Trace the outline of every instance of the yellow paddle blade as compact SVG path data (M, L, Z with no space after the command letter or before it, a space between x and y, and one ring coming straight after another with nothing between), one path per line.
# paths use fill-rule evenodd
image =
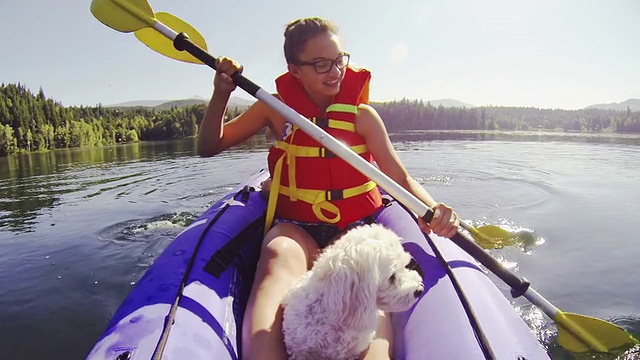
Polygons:
M512 233L494 225L487 225L476 228L472 227L468 229L476 242L485 249L496 249L515 244L515 242Z
M624 346L632 346L639 343L630 333L618 326L600 319L578 314L558 312L554 320L558 327L558 341L559 345L568 350L577 353L594 350L598 352L609 352L614 349L620 348Z
M153 28L145 27L134 32L135 36L143 43L153 50L166 56L181 61L198 64L203 64L202 62L187 52L175 49L173 42L157 31ZM206 51L207 47L204 37L194 28L189 24L174 15L164 12L159 12L154 15L157 20L177 33L183 32L187 34L190 40Z
M154 17L153 11L149 4L146 0L92 0L90 10L94 17L107 26L115 30L122 32L131 32L153 25L156 21Z

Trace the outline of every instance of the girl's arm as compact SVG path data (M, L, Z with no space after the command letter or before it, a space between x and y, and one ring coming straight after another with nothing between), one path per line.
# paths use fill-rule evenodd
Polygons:
M218 69L214 78L214 91L204 116L200 125L198 139L198 152L200 156L207 157L212 156L230 147L247 140L265 126L271 126L270 118L272 113L266 105L258 101L240 115L227 123L223 122L230 94L236 87L230 76L236 72L242 72L242 67L233 60L224 57L217 59L216 68Z
M442 203L436 202L428 192L414 179L409 175L392 145L383 122L378 113L371 106L362 104L358 110L358 116L356 120L356 131L364 137L368 148L380 169L383 172L397 183L422 201L428 206L434 210L434 217L429 226L421 220L421 226L426 233L430 230L441 236L450 237L456 233L459 220L451 208Z
M243 142L248 139L266 126L271 126L271 111L266 104L257 101L244 112L235 118L225 123L222 122L228 98L221 102L216 96L215 91L200 126L198 138L198 153L200 156L207 157L213 156L228 148Z

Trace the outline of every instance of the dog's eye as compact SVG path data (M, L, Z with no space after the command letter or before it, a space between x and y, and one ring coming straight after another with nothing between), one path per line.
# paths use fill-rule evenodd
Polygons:
M392 274L389 279L390 284L394 284L396 279L396 278L395 274Z
M412 257L410 261L406 266L407 269L416 271L422 277L424 277L424 273L422 269L415 259L413 258Z

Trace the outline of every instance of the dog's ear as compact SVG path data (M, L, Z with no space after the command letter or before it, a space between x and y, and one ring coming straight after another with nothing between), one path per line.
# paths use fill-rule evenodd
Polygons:
M378 275L376 256L374 249L364 246L352 254L335 254L333 259L327 262L327 269L323 269L322 281L326 282L325 293L323 297L323 308L332 309L339 323L350 328L358 328L364 326L374 326L377 319L377 307Z

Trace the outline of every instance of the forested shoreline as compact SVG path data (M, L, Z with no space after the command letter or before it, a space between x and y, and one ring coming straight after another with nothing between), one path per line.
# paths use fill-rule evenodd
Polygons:
M495 106L468 108L446 108L442 106L435 107L422 101L405 99L398 101L372 104L384 120L388 130L394 132L412 130L510 130L514 131L539 130L555 130L567 132L589 132L640 133L640 111L633 112L629 109L622 111L594 109L569 110L555 109L542 109L530 107L499 107Z
M35 95L22 84L1 84L0 89L0 157L15 153L92 146L104 146L127 142L165 140L193 137L198 134L198 125L205 111L205 104L200 104L161 110L140 107L128 108L112 108L99 105L91 107L65 107L53 99L46 97L42 88ZM507 107L449 108L441 106L435 107L420 100L404 100L372 104L380 114L390 132L413 130L557 130L569 132L585 132L640 133L640 112L590 109L572 110ZM227 120L242 112L243 108L230 108L227 114Z

